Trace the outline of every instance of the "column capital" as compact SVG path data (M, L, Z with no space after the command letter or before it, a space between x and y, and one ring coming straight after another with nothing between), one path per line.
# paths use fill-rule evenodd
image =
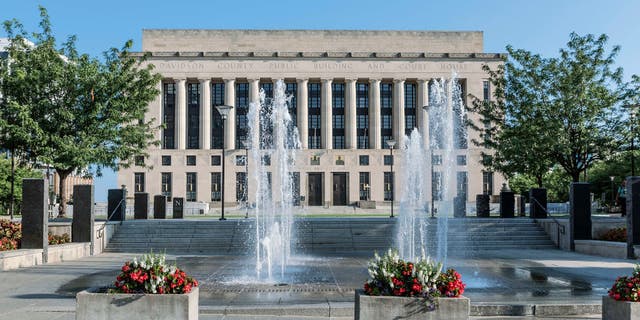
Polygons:
M372 79L370 78L369 80L370 84L379 84L381 81L381 79Z
M175 78L172 78L174 82L176 82L185 83L187 79L185 78L187 77L179 78L173 77Z
M345 82L357 82L358 78L345 78Z
M260 82L260 78L247 78L247 81L250 83L257 83L255 82L259 83Z
M417 79L417 82L420 83L427 83L432 79Z
M211 78L198 78L199 83L204 83L211 82Z
M222 80L226 83L233 83L237 80L234 78L225 78Z
M329 83L329 84L333 82L333 78L321 78L321 81L324 83Z
M296 82L299 83L304 83L308 82L309 79L307 78L296 78Z
M404 83L406 79L402 78L396 78L398 79L393 79L393 82L397 84L399 84Z
M283 80L284 83L284 79L283 78L271 77L271 80L274 85L280 80Z

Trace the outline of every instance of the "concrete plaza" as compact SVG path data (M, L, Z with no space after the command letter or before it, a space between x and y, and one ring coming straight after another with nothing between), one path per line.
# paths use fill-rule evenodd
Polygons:
M633 261L596 257L556 250L502 250L467 253L464 258L450 257L448 264L460 271L467 286L465 294L472 302L472 319L526 319L599 318L601 298L617 276L631 274ZM168 259L173 260L200 281L200 319L348 319L353 317L353 289L361 287L366 278L366 257L297 257L282 282L256 281L251 256L182 256L170 255ZM131 259L136 255L107 253L74 261L0 272L0 319L74 319L75 293L88 287L105 286L113 282L123 262Z

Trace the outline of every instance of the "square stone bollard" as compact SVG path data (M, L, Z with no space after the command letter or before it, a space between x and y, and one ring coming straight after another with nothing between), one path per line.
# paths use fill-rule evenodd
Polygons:
M477 217L489 217L490 215L490 196L486 194L480 194L476 195L476 211Z
M94 238L94 222L95 218L94 209L94 185L75 185L73 189L73 209L72 234L72 242L91 242L91 254L93 254Z
M22 232L21 249L43 249L43 261L46 262L48 245L48 187L45 179L23 179L22 199L23 203L22 208Z
M543 219L547 218L547 190L544 188L532 188L529 195L530 203L530 218L537 219Z
M122 200L126 198L126 189L108 189L108 201L107 216L109 221L124 221L126 213L126 200Z
M636 176L627 177L626 192L627 196L626 199L627 203L626 207L627 231L627 259L635 259L634 245L640 245L640 177Z
M148 193L140 193L140 192L134 194L134 219L148 219L149 196Z
M182 219L184 216L184 198L177 197L173 197L173 218L176 219Z
M167 213L166 215L166 210L167 196L161 195L157 195L155 196L154 197L154 219L166 219Z
M514 192L510 191L501 191L500 194L500 218L513 218L515 213L515 201Z
M591 240L592 227L591 214L590 183L577 183L573 182L570 187L570 250L575 252L575 244L574 240Z

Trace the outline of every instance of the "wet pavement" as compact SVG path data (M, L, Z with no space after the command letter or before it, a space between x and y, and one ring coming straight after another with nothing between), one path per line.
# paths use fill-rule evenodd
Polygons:
M465 295L471 299L473 305L494 304L598 304L617 276L631 274L634 261L597 257L556 250L503 250L477 252L461 258L449 257L448 265L457 269L462 275L467 287ZM168 256L201 282L200 307L209 314L202 319L209 319L229 308L272 308L276 306L307 306L330 305L345 309L352 308L355 288L361 288L367 277L366 264L368 259L361 257L296 257L284 278L274 281L256 280L252 257L224 256ZM10 271L0 272L0 319L69 319L75 307L75 293L86 288L109 285L113 282L123 262L135 256L130 254L103 254L79 260ZM239 319L229 315L228 319Z

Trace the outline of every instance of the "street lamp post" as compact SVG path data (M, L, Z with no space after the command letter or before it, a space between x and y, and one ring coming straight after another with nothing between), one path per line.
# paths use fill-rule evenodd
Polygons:
M614 192L615 194L614 187L614 182L615 176L610 176L611 186L611 208L613 208L614 204ZM612 210L610 209L609 211L611 212Z
M390 152L390 156L391 164L390 162L391 174L391 204L391 213L390 218L394 218L394 203L395 179L393 171L393 165L394 161L393 154L393 148L397 141L393 140L387 140L387 144L389 148Z
M631 176L635 176L635 161L634 150L635 130L636 112L636 108L640 106L640 105L632 105L631 107L630 105L631 111L631 121L630 125L631 137L631 144L630 146L631 150Z
M241 141L245 150L245 195L244 193L245 199L245 204L246 210L245 215L245 219L248 219L249 209L249 202L248 175L248 151L250 147L250 142L247 138Z
M223 143L222 152L222 166L221 189L221 216L218 220L226 220L224 215L225 195L225 146L226 148L225 141L225 126L229 111L234 107L230 106L224 105L220 105L215 107L221 116L222 120L222 139Z

